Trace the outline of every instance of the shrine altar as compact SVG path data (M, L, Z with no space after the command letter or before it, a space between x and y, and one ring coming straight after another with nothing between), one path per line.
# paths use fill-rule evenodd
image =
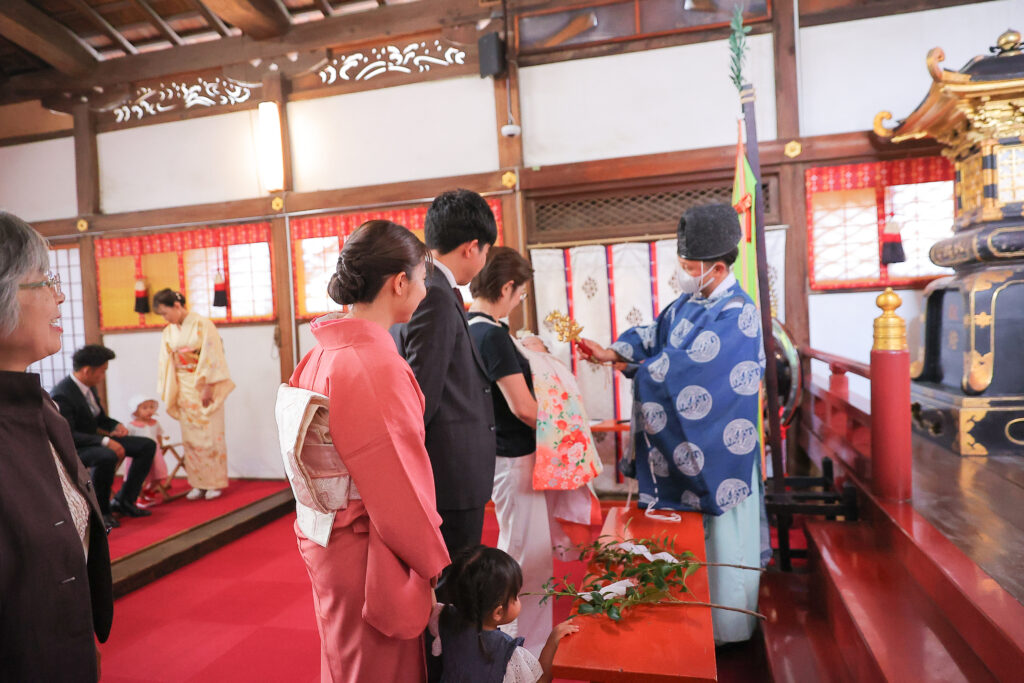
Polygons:
M554 677L611 683L628 682L678 682L717 681L717 673L711 614L707 606L659 605L638 605L625 612L620 621L615 622L604 616L578 616L573 619L580 626L580 631L562 640L554 661ZM610 510L602 529L602 536L623 540L630 538L663 538L674 539L676 552L689 550L702 562L706 560L702 513L682 511L680 523L647 518L641 510L617 507ZM681 597L694 601L709 602L707 572L701 569L686 580L691 594Z

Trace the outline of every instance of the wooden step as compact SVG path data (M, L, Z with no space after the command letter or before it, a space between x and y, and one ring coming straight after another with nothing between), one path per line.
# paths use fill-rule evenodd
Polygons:
M926 593L891 552L879 547L876 532L865 522L808 521L806 530L812 549L811 556L817 582L815 598L824 604L828 622L850 673L855 681L978 682L997 680Z
M854 683L847 670L822 609L815 611L811 597L810 575L775 571L762 574L759 598L759 611L768 618L761 626L768 663L774 683Z

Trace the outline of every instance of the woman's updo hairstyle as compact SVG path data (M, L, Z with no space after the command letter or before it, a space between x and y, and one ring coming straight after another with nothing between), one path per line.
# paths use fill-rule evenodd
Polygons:
M414 269L428 257L428 249L411 231L402 226L386 220L371 220L359 226L346 240L337 261L336 272L332 276L328 285L328 294L337 304L348 305L372 302L380 292L386 279L401 272L411 277Z
M487 301L494 302L501 298L503 288L506 283L513 282L514 287L518 287L529 281L534 273L529 261L513 248L501 246L495 246L490 248L484 268L474 278L470 284L471 295L475 298L481 298Z
M173 308L176 303L182 304L183 308L186 304L186 297L181 293L168 288L164 288L153 295L153 305L154 309L158 306L163 306L169 308Z

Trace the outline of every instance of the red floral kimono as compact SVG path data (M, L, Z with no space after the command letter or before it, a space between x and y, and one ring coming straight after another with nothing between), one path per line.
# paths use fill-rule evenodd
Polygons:
M312 582L315 607L322 644L322 681L422 681L425 677L421 637L431 612L431 582L450 561L440 533L431 466L424 445L423 398L412 372L385 329L369 321L324 316L310 325L318 344L301 361L288 384L328 396L330 435L360 495L337 513L326 548L307 538L296 525L298 544Z

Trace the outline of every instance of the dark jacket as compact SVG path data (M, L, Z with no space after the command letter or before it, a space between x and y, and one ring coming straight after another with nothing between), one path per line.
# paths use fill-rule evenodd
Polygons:
M103 437L98 431L112 432L119 422L107 416L95 388L89 388L101 410L98 416L93 416L86 399L78 386L69 375L53 387L50 395L57 404L60 411L69 424L76 448L101 445Z
M93 681L96 677L95 637L104 642L110 633L113 611L110 559L105 529L89 476L78 457L68 426L40 385L38 374L0 371L0 681ZM62 489L50 442L79 492L87 499L91 510L87 561Z
M493 485L496 451L495 430L490 383L469 332L465 310L461 298L449 284L443 273L435 269L428 277L428 288L426 296L408 323L394 326L391 331L400 352L410 364L425 398L426 447L432 464L438 510L461 510L482 507L490 498Z

